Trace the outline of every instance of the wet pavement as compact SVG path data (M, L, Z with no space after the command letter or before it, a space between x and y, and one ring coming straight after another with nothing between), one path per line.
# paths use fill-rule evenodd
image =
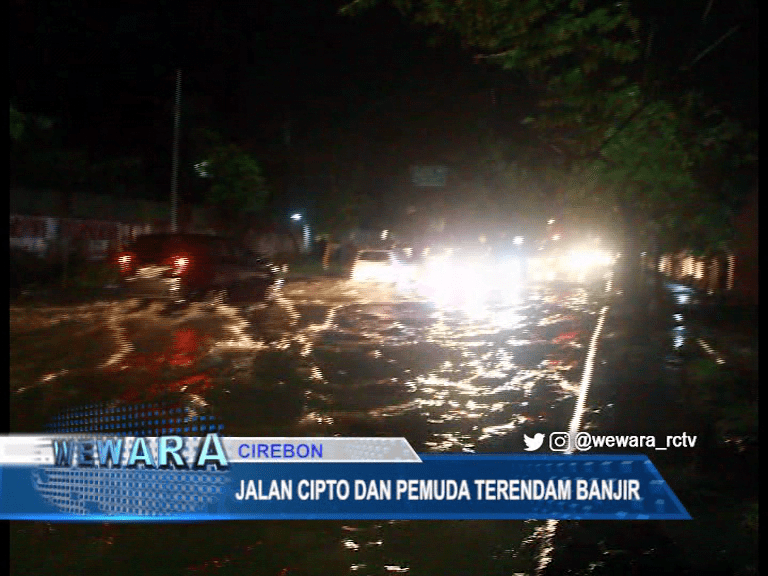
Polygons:
M728 324L705 314L705 296L686 286L667 282L656 306L638 311L620 293L614 296L600 345L600 351L582 429L608 434L653 435L657 438L684 433L697 437L696 447L676 450L633 449L647 454L694 519L684 522L559 522L552 532L553 549L541 574L610 574L747 575L758 574L757 541L758 458L756 438L749 445L740 443L745 438L727 434L722 430L723 414L716 405L727 408L745 400L757 402L757 350L756 325ZM702 363L717 370L706 388L692 383L694 369ZM728 395L719 401L708 393L718 387Z
M405 435L418 452L508 452L522 449L522 431L531 426L562 429L571 417L584 352L599 304L584 286L536 287L490 306L436 305L413 293L351 284L343 280L324 279L287 284L283 295L271 305L192 305L181 308L133 300L107 301L71 306L16 306L11 308L11 369L12 431L37 432L59 412L80 404L155 401L177 394L204 404L224 423L227 435Z
M192 305L181 308L116 299L66 305L16 304L10 310L11 347L10 370L11 432L39 432L64 410L93 403L113 405L172 400L195 412L213 414L228 436L405 436L417 452L520 452L523 433L566 431L574 412L589 342L602 308L615 293L602 281L591 285L551 284L510 291L489 305L468 301L435 302L411 290L355 285L342 279L320 278L287 283L280 298L268 305ZM257 522L208 525L58 525L12 522L13 574L92 573L108 562L134 574L137 560L163 574L424 574L481 575L533 573L542 565L542 522ZM629 418L637 389L609 385L622 363L635 367L648 359L637 352L634 364L621 333L625 319L606 324L603 339L622 342L612 354L597 355L594 397L585 408L584 427L606 428L636 423L650 429L665 422L666 411L637 410L635 421ZM665 385L644 389L643 403L679 409ZM189 551L181 567L157 542L173 542ZM661 330L659 352L674 353L675 332ZM561 555L549 567L557 574ZM90 550L85 562L77 548ZM661 549L656 539L647 548Z
M193 305L178 309L155 303L121 300L57 306L23 305L11 306L11 429L15 432L39 432L59 413L77 406L102 402L111 405L173 399L215 415L228 436L405 436L418 452L520 452L523 430L564 430L572 414L584 351L595 321L600 291L581 286L543 286L510 293L489 307L459 300L436 305L410 290L354 285L342 279L289 282L278 300L270 305ZM531 538L540 522L418 522L296 523L264 522L216 525L217 539L199 547L199 557L188 568L263 574L448 574L487 575L530 571L535 562ZM77 557L40 556L35 550L55 548L71 538L100 551L104 561L127 555L126 548L144 548L167 528L155 526L51 526L16 523L12 529L16 560L14 573L35 573L56 561L72 569ZM209 527L190 525L183 530L193 540L211 532ZM457 542L451 550L435 549L433 542Z

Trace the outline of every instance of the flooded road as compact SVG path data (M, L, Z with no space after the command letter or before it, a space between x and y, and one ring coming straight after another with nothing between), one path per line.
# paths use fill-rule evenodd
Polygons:
M605 286L563 285L530 286L483 303L444 299L437 303L409 290L353 284L345 280L321 279L288 283L276 301L268 305L192 305L180 309L128 299L66 307L11 306L11 432L61 431L62 416L77 407L91 406L95 415L82 430L99 431L99 410L138 403L172 402L184 407L186 417L206 415L228 436L405 436L417 452L518 452L523 450L523 434L568 430L589 342L600 308ZM488 575L532 572L535 561L533 536L543 522L261 522L206 525L79 526L13 523L14 573L67 572L91 573L78 554L66 550L74 541L91 549L101 564L153 556L166 573L267 574L449 574ZM171 562L157 546L158 537L190 549L182 564ZM128 562L125 573L137 573Z

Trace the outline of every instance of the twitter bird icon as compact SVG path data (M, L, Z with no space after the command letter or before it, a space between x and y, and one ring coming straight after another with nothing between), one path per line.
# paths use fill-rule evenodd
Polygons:
M542 447L545 435L544 433L536 433L532 438L525 434L524 433L525 451L535 451Z

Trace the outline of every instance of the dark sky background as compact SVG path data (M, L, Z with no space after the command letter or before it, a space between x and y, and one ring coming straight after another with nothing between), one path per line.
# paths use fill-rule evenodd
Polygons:
M409 25L395 10L384 5L357 19L338 16L339 2L290 0L249 2L121 3L119 9L101 2L77 0L70 2L17 2L11 5L11 100L20 110L59 118L66 145L89 148L91 156L133 154L145 157L157 197L167 195L173 127L173 106L176 66L183 70L181 135L189 137L196 127L209 126L254 150L265 164L271 183L283 195L312 194L310 188L328 185L321 166L328 163L331 144L338 144L342 163L361 162L367 167L373 188L387 188L393 178L403 178L404 166L413 161L442 161L445 144L455 146L445 120L461 123L463 115L490 111L492 87L499 105L505 85L515 85L516 77L472 64L471 55L453 44L430 49L426 32ZM189 163L198 159L183 156L192 145L182 141L182 159ZM470 118L464 123L472 127L478 118Z
M332 160L365 165L373 194L382 194L407 178L407 165L450 162L458 151L473 146L476 128L490 126L513 137L525 138L519 120L531 112L535 97L521 77L473 63L472 54L451 41L434 48L428 45L429 32L410 24L391 7L382 5L355 19L337 15L340 2L324 0L192 1L175 3L148 1L112 3L90 0L35 2L16 0L10 3L10 99L21 111L58 118L64 145L87 148L93 159L114 155L140 155L148 166L148 195L165 199L169 186L176 67L183 70L182 159L187 169L195 159L191 134L199 127L212 127L253 150L265 164L272 186L285 206L300 204L328 182L324 167ZM734 26L740 28L696 66L691 78L733 113L755 124L757 120L757 12L754 1L714 2L706 21L700 22L708 1L679 3L647 0L637 7L658 29L653 47L661 65L701 51Z

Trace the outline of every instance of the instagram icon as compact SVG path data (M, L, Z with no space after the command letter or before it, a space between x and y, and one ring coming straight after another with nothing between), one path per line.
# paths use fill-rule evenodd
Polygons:
M570 437L569 433L565 432L554 432L549 435L549 446L551 451L566 452L570 447Z

